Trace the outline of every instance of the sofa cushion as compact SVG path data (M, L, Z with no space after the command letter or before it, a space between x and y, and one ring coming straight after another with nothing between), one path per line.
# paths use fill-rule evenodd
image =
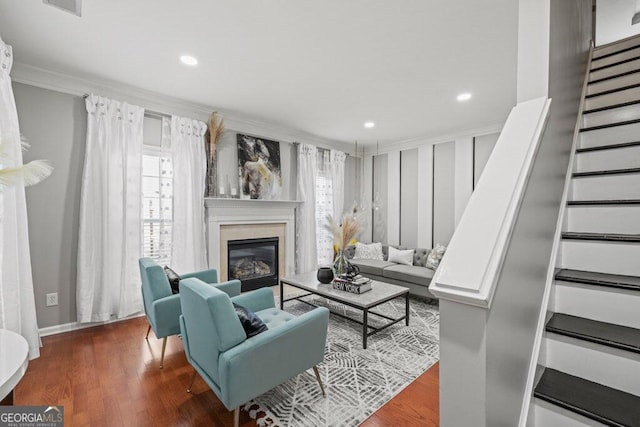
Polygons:
M255 313L266 325L269 330L274 329L283 324L297 317L285 311L281 310L277 308L270 308L262 310Z
M424 267L394 264L391 266L386 267L383 271L383 277L386 277L394 279L427 286L430 284L431 279L434 275L434 271Z
M349 261L355 265L359 267L361 273L366 274L371 274L381 276L383 276L383 270L387 267L398 265L392 262L378 260L366 259L353 259Z

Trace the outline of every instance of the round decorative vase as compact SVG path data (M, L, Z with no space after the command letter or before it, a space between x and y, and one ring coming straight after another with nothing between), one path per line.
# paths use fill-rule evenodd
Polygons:
M332 269L329 267L320 267L317 272L317 278L319 282L324 284L328 284L333 280L334 276Z
M348 273L350 264L347 259L344 255L343 250L338 250L335 260L334 259L333 269L336 276Z

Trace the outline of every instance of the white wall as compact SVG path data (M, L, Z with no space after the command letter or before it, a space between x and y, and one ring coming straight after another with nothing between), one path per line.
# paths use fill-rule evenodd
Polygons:
M597 0L596 13L596 45L598 46L610 43L633 35L640 34L640 24L632 25L631 20L636 11L636 0Z

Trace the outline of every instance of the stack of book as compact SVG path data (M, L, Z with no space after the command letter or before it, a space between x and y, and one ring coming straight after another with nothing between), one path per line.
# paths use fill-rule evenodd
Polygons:
M332 284L334 289L359 294L366 292L372 289L371 284L371 280L367 278L360 275L353 276L345 275L340 275L333 279Z

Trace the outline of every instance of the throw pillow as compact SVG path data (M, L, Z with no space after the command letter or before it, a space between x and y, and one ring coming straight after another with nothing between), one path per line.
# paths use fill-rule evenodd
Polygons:
M268 329L266 325L256 314L244 307L235 303L233 303L234 308L239 319L248 338L250 338L263 332Z
M426 262L426 267L431 269L435 271L437 268L446 250L446 246L437 243L431 251L428 256Z
M388 260L389 262L393 262L401 264L409 265L413 265L414 251L413 249L404 250L400 250L393 247L389 245Z
M357 241L353 259L365 259L384 260L382 249L382 243L363 244Z
M167 266L164 267L165 274L166 274L173 293L174 294L178 294L179 292L179 287L180 277L177 273Z

